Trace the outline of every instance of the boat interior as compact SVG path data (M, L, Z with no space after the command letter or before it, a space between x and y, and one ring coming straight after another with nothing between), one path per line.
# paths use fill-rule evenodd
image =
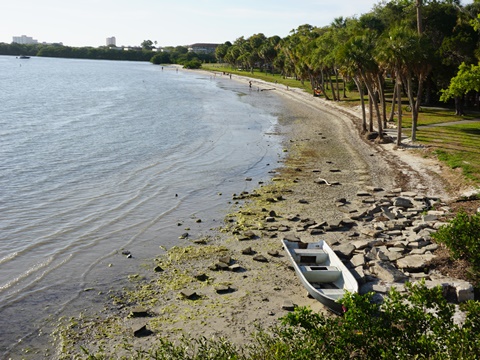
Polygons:
M327 253L322 248L293 248L293 254L300 269L306 280L319 292L331 298L336 299L341 298L344 294L344 281L341 270L330 264L330 259Z

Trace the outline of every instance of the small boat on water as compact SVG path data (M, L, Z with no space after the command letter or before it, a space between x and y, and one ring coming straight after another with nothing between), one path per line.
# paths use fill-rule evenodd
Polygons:
M17 59L30 59L30 56L21 55L17 57L19 58Z
M354 293L358 292L358 283L351 272L347 268L325 241L321 241L314 243L306 243L299 241L291 241L283 239L283 245L298 277L311 296L319 301L333 311L338 314L342 313L342 305L337 301L343 297L346 291Z

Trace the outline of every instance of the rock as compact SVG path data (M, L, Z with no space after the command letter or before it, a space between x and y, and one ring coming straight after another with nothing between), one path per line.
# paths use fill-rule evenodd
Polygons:
M267 252L267 254L273 257L277 257L279 256L279 252L276 250L271 250Z
M255 237L257 236L254 231L250 230L248 230L244 232L243 235L244 236L249 239L257 238Z
M362 266L360 266L356 267L351 271L354 276L356 280L360 285L365 283L365 274Z
M352 255L355 250L355 246L350 243L346 243L335 247L334 250L337 255L344 258L351 258Z
M195 244L201 245L205 245L207 244L207 240L203 238L201 239L197 239L192 242Z
M220 261L218 262L214 265L214 270L219 270L228 271L229 269L229 265L223 262Z
M401 259L397 260L397 266L401 269L408 271L415 272L423 271L427 265L428 262L432 260L436 256L429 254L422 255L408 255Z
M223 256L219 258L219 261L228 265L232 262L232 260L230 256Z
M375 265L374 271L378 278L387 282L404 282L409 278L405 274L394 267L390 262L384 261L376 261L374 267Z
M379 237L380 234L382 234L382 231L373 229L365 228L363 228L359 231L364 235L366 235L375 238Z
M127 250L125 250L121 252L123 256L124 255L126 256L131 255L131 252Z
M157 265L153 270L156 272L163 272L164 271L161 267Z
M204 273L200 274L198 274L194 276L198 281L202 281L203 282L208 280L209 279L208 275L207 275Z
M145 308L140 306L136 306L138 307L135 307L130 310L129 317L148 317L149 315L148 310Z
M257 255L253 257L253 260L260 262L268 262L268 259L266 258L262 255Z
M235 291L234 289L229 287L230 286L224 285L218 285L216 286L215 287L215 291L219 294L225 294L230 293Z
M412 200L400 197L396 197L394 201L394 205L395 207L404 208L412 208L413 206Z
M153 334L153 332L147 329L146 324L140 324L142 325L138 325L132 326L132 331L134 336L137 337L144 337Z
M350 261L351 261L352 265L356 268L356 267L363 266L365 263L365 258L364 254L357 254L353 256Z
M295 307L295 306L291 300L285 300L282 305L282 309L285 310L290 311L294 311Z
M283 238L286 240L292 242L300 242L300 238L294 235L287 235Z
M474 288L469 282L457 279L446 277L442 277L437 279L433 279L425 282L426 286L430 288L438 286L442 286L444 296L449 300L460 303L469 300L474 300Z
M193 290L185 289L180 292L180 295L184 298L191 300L194 300L199 298L198 294Z
M372 195L372 194L366 191L361 191L357 192L356 196L361 197L371 197Z
M179 235L179 239L185 239L189 237L189 233L187 232L183 233L180 237Z
M242 250L242 254L247 255L253 255L254 253L254 252L251 247L248 247Z
M403 257L404 257L403 253L402 252L388 251L385 255L390 262L394 262Z
M358 250L362 250L368 247L370 243L370 241L368 240L356 240L350 243L353 245L354 245L355 249Z
M234 264L229 266L229 270L233 272L239 272L243 270L243 268L238 264Z

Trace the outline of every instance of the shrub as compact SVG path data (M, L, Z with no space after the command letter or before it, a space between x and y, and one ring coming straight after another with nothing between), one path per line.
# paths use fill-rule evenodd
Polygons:
M201 68L202 64L202 62L201 61L197 59L193 59L193 60L188 61L184 63L184 68L189 69L197 69Z
M470 263L475 274L480 273L480 212L470 216L464 212L459 212L456 216L450 223L441 227L437 232L432 234L432 237L438 242L445 244L451 252L453 259L465 259Z

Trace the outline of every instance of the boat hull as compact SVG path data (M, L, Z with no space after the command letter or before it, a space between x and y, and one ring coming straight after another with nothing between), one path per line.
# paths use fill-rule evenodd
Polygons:
M342 304L338 302L343 296L346 291L354 293L358 292L358 284L352 274L325 241L321 241L314 243L306 243L282 240L284 248L292 264L294 269L302 284L310 295L328 308L334 312L339 314L343 312Z

